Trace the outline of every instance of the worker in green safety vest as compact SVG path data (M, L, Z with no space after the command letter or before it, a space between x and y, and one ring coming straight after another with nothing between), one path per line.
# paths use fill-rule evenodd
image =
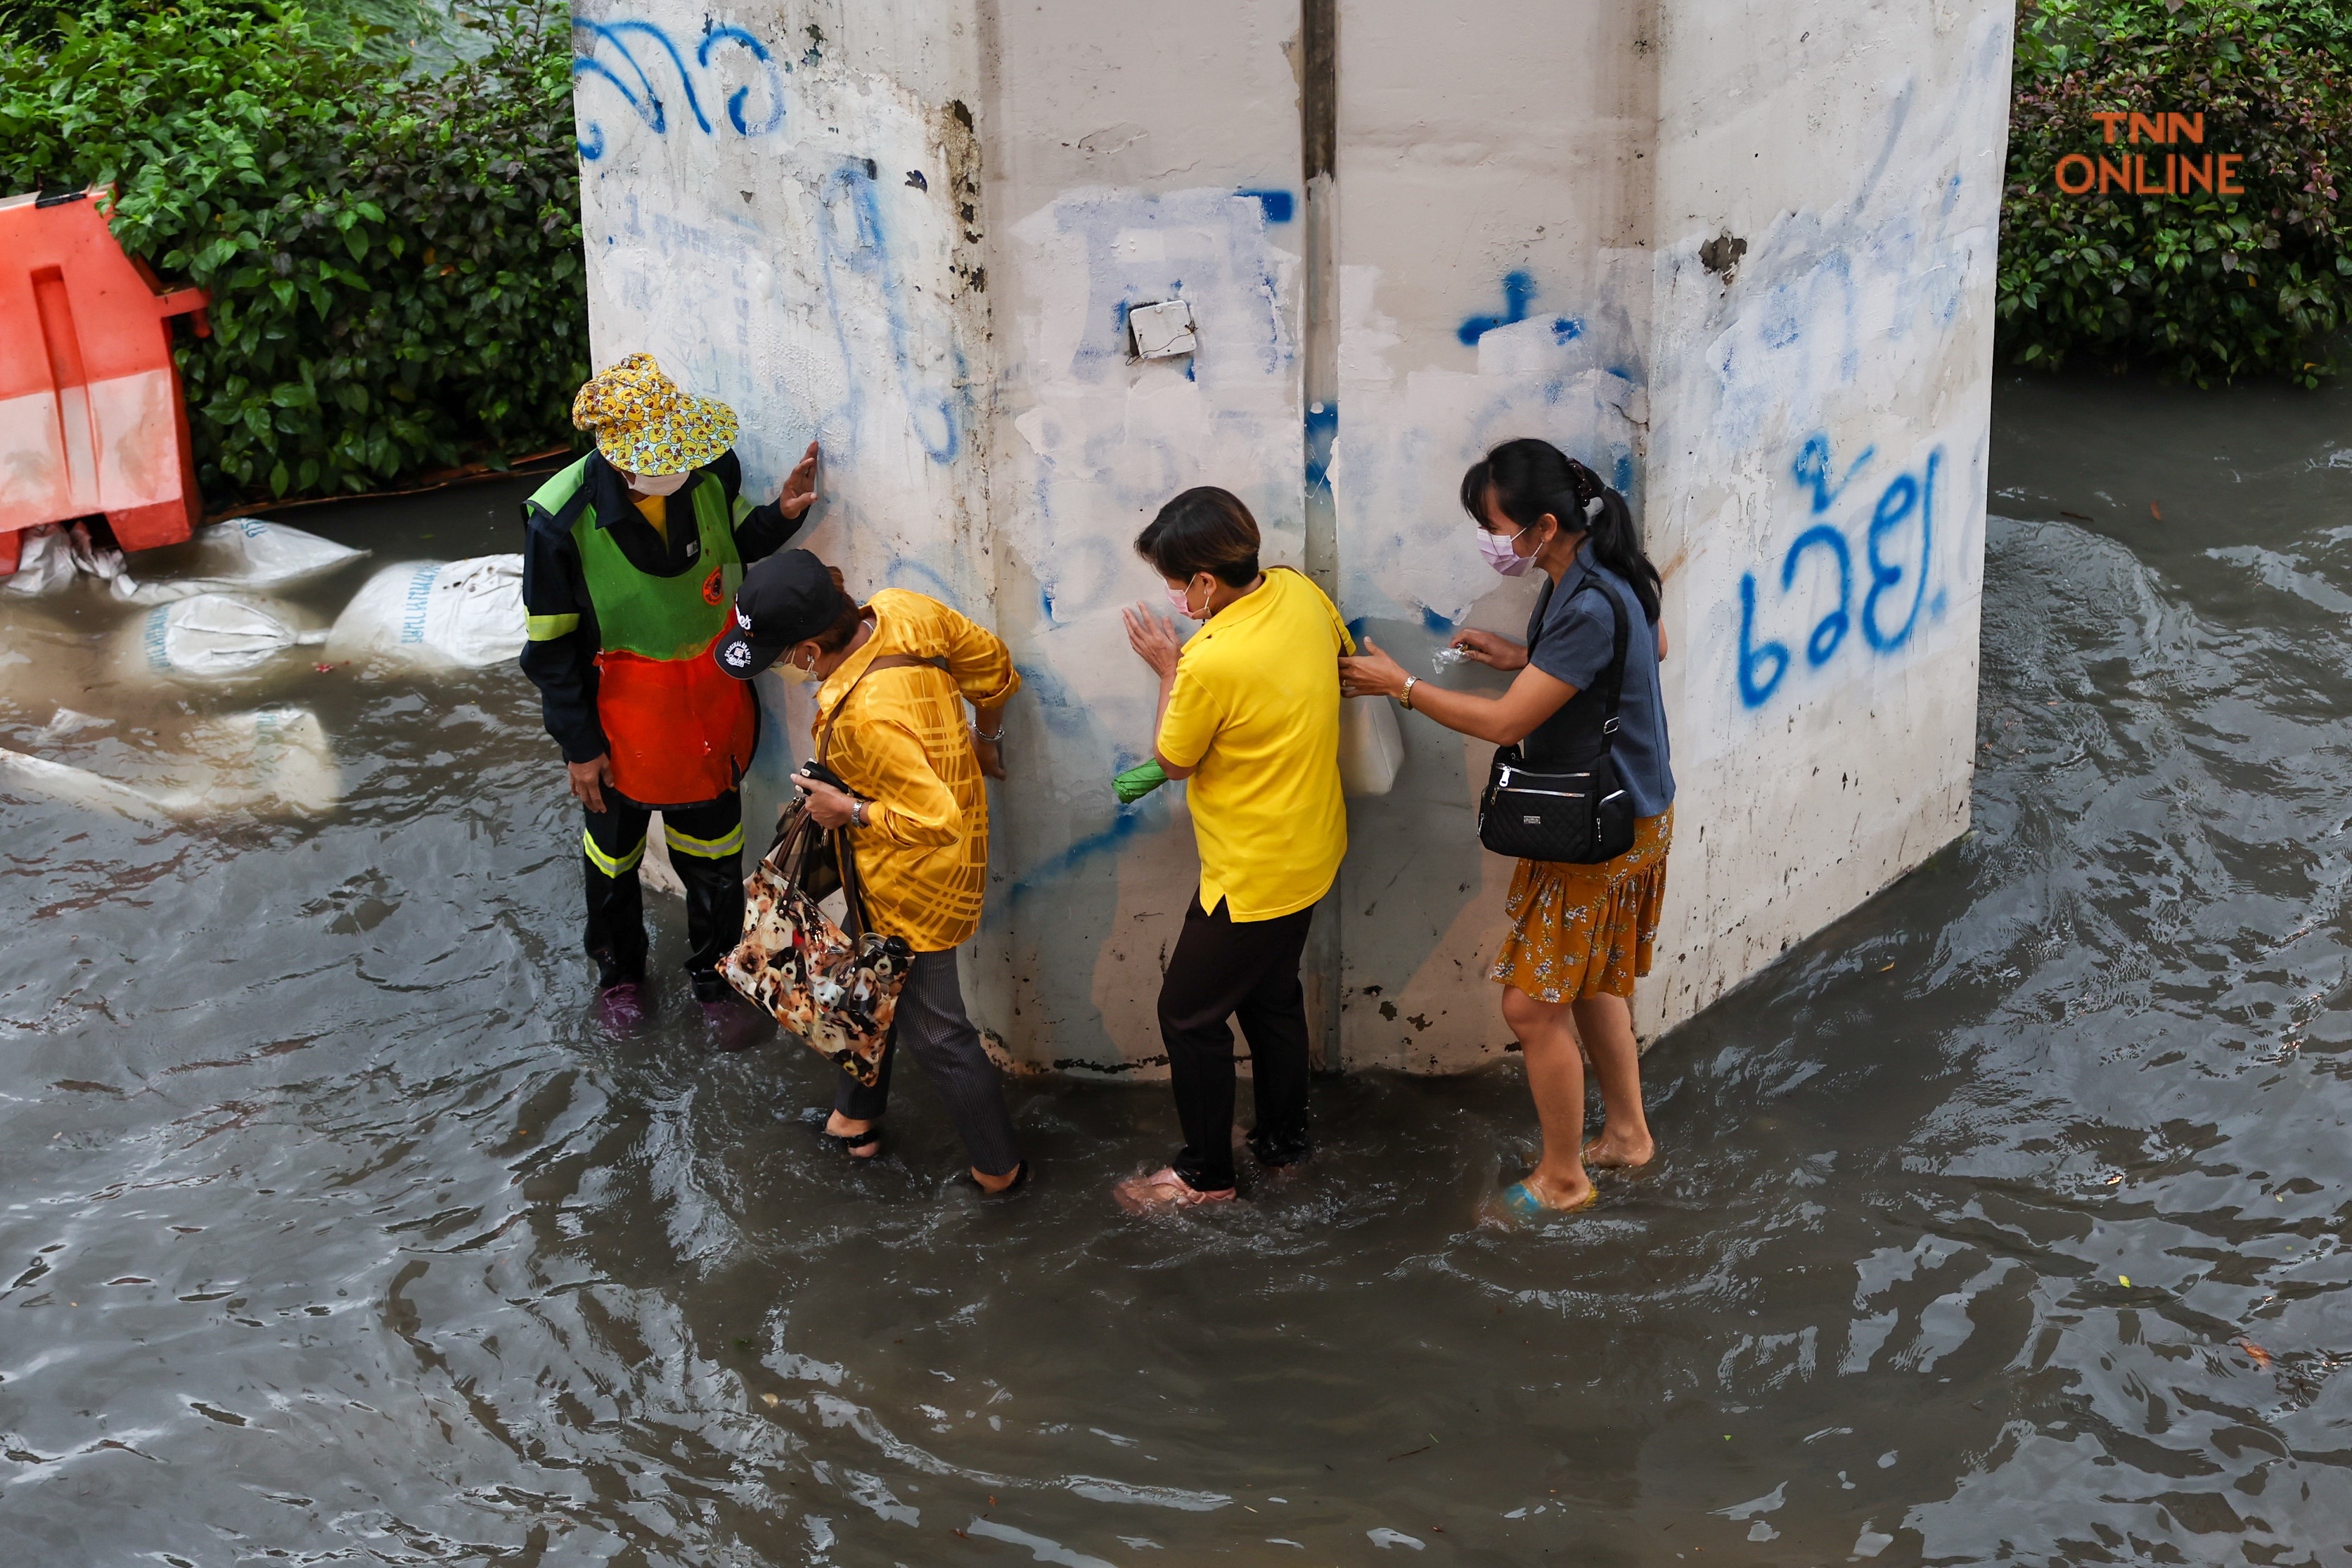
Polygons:
M595 449L550 479L525 505L524 595L529 634L520 666L540 689L545 726L563 752L572 794L583 803L587 952L596 966L600 1015L607 1029L625 1035L642 1026L652 1003L646 987L646 942L638 871L653 810L662 813L666 845L687 892L689 980L716 1045L738 1049L767 1036L768 1019L734 994L716 966L740 939L743 908L740 782L757 743L759 714L749 686L719 670L709 651L728 624L743 565L767 556L793 537L814 500L819 448L814 441L773 502L754 508L741 498L736 416L727 404L682 392L646 354L634 355L591 379L574 399L573 424L594 436Z

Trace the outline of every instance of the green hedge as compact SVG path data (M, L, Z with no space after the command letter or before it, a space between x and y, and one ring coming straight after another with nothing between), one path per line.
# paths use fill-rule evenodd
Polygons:
M191 279L212 291L211 340L178 339L201 480L214 502L383 488L418 471L570 443L569 399L588 368L567 14L516 5L485 20L487 47L436 74L412 71L381 29L266 0L90 0L69 9L7 4L0 18L0 185L16 192L105 180L120 186L116 235L170 283Z
M2343 237L2352 227L2352 5L2344 0L2021 0L1998 289L2000 352L2014 363L2149 368L2201 384L2270 373L2312 386L2337 369L2332 339L2352 316L2352 261ZM2188 151L2242 153L2242 196L2067 195L2056 186L2055 165L2066 153L2167 153L2179 148L2105 144L2097 110L2204 112L2205 142Z

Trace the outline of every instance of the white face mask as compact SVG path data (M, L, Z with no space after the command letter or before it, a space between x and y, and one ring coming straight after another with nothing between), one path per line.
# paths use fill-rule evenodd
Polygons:
M771 668L787 683L796 685L807 683L816 679L813 666L803 666L794 662L789 649L787 654Z
M1190 605L1191 584L1189 583L1181 588L1171 586L1165 589L1168 599L1172 608L1186 618L1197 621L1206 620L1208 613L1205 607L1197 613Z
M1489 566L1499 574L1514 577L1524 574L1532 563L1531 558L1518 555L1513 546L1518 534L1504 536L1481 529L1477 531L1476 542L1480 552Z
M647 496L667 497L675 493L684 486L690 474L655 476L633 474L624 470L623 475L625 482L637 492Z

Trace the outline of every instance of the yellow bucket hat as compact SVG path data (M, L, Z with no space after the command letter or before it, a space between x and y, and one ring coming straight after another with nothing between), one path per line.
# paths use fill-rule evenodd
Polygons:
M575 427L591 432L602 455L616 467L636 474L661 476L685 473L716 459L734 444L738 432L738 416L726 403L686 393L660 371L653 356L639 353L593 376L577 393L571 414Z

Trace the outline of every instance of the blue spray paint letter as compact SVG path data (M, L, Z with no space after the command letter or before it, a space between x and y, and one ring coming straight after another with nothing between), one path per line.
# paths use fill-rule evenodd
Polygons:
M575 56L572 64L573 80L592 77L609 82L652 132L668 134L668 116L650 76L631 47L631 39L647 40L670 60L696 126L707 136L715 131L701 103L686 55L663 27L636 18L604 24L573 19ZM764 136L781 128L785 115L781 77L767 48L752 35L735 26L709 28L693 54L696 65L709 71L715 50L729 45L745 51L762 71L770 112L755 129L744 117L751 89L738 86L727 98L727 119L739 136ZM577 147L583 160L598 161L608 148L602 123L586 120ZM608 51L615 56L636 85L598 57Z
M1838 568L1839 589L1836 607L1816 625L1807 642L1808 664L1818 668L1834 654L1851 626L1850 606L1853 585L1852 552L1843 534L1828 525L1815 525L1799 535L1783 558L1781 575L1783 593L1792 586L1801 556L1811 547L1827 548L1833 555Z
M1832 504L1874 454L1874 447L1866 447L1848 467L1845 474L1833 487L1829 483L1832 470L1831 447L1825 435L1817 434L1808 438L1792 464L1792 472L1800 484L1808 485L1812 490L1811 510L1816 516L1828 510Z
M1751 710L1759 708L1768 700L1786 673L1791 658L1787 647L1772 641L1757 647L1753 642L1757 589L1753 573L1746 573L1740 581L1741 621L1738 652L1738 684L1743 703ZM1772 673L1759 679L1758 667L1769 663Z
M1465 320L1456 331L1460 342L1474 347L1484 333L1496 328L1527 320L1528 309L1537 291L1532 275L1525 270L1514 270L1504 277L1502 283L1506 310L1499 316L1475 316Z
M1886 652L1901 647L1911 636L1925 598L1932 541L1932 500L1940 451L1930 453L1922 483L1903 475L1881 495L1866 533L1866 554L1874 584L1864 601L1863 617L1864 636L1874 648ZM1878 605L1883 595L1904 578L1904 566L1884 560L1883 547L1886 539L1916 507L1919 520L1918 569L1910 608L1900 627L1886 633L1878 623Z

